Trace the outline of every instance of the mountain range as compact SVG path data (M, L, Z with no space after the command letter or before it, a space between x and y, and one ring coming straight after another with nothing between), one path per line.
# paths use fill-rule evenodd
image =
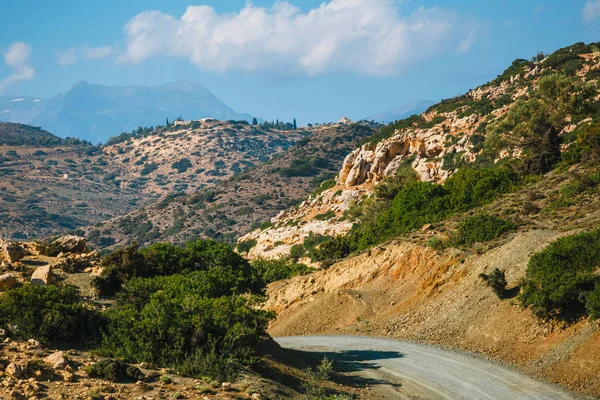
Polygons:
M52 98L44 98L12 96L0 96L0 122L17 122L41 127L62 137L75 137L87 140L93 143L104 142L110 137L125 131L129 131L139 126L152 126L165 123L167 118L172 120L180 116L185 119L197 119L209 117L221 120L253 120L251 115L238 113L218 99L207 89L191 81L181 81L152 87L144 86L103 86L82 81L75 84L68 90Z

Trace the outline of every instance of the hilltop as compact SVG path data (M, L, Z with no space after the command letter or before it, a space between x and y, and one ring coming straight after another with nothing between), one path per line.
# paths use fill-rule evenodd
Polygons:
M201 122L180 123L165 127L142 130L113 138L108 145L97 147L61 139L50 147L38 144L33 145L3 146L0 165L0 197L2 224L0 232L4 237L41 237L98 223L104 220L127 213L173 193L194 193L211 184L217 185L235 174L254 167L284 152L296 142L311 134L308 130L280 130L251 125L244 121L223 122L212 120ZM22 137L22 130L38 133L37 128L11 124L5 127L20 127L10 133L11 137Z
M338 123L311 127L301 131L307 135L283 153L275 155L267 162L226 179L230 174L215 182L209 182L202 190L168 196L159 202L85 229L86 234L94 244L101 244L104 237L115 239L115 245L122 245L134 240L140 243L167 241L179 243L198 237L214 238L234 243L236 238L254 226L267 226L271 217L294 204L311 192L323 180L333 176L342 164L344 156L358 143L374 134L378 125L369 123ZM269 154L271 149L265 149Z
M181 81L152 87L140 86L105 86L82 81L76 83L70 88L52 98L12 97L0 97L0 121L16 122L26 124L40 126L61 137L75 137L94 143L104 142L117 132L128 131L131 127L164 124L167 118L174 119L180 116L187 120L205 118L213 118L221 120L242 120L251 121L253 117L247 114L237 113L217 98L207 89L191 81Z

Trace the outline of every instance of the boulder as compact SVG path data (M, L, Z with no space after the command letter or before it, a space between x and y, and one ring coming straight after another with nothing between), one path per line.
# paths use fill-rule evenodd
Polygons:
M43 266L37 267L31 277L31 285L47 285L51 283L53 275L50 265Z
M26 250L22 246L15 242L6 241L2 241L2 255L4 259L10 263L13 263L20 260L28 254Z
M14 363L10 363L6 368L6 373L16 378L19 378L23 373L23 371L22 367Z
M63 370L67 367L68 363L64 355L63 351L58 351L44 358L44 362L45 362L53 366L54 369L59 370Z
M51 255L55 255L61 253L81 253L85 251L86 245L86 238L81 236L67 235L57 239L51 243L50 248Z
M13 287L17 284L17 280L15 276L11 273L7 273L7 274L0 275L0 290L2 290L9 289Z

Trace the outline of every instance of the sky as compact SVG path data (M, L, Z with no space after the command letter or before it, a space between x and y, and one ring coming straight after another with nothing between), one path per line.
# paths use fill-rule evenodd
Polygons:
M168 0L104 0L100 2L73 0L21 0L2 5L0 22L0 95L53 97L81 80L104 85L154 85L182 80L198 81L235 110L267 119L290 120L297 117L299 123L335 121L343 116L358 119L421 99L435 101L461 94L497 76L516 58L530 58L540 51L547 53L576 42L600 41L600 0L448 0L444 1L390 0L294 0L284 1L262 0Z

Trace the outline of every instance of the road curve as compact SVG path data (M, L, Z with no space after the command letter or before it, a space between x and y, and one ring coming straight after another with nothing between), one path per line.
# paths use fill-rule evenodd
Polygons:
M394 340L355 336L295 336L274 338L282 347L327 356L334 359L341 369L350 371L384 398L395 399L448 399L489 400L522 399L557 400L576 399L573 396L549 384L541 382L507 367L462 353L426 345Z

